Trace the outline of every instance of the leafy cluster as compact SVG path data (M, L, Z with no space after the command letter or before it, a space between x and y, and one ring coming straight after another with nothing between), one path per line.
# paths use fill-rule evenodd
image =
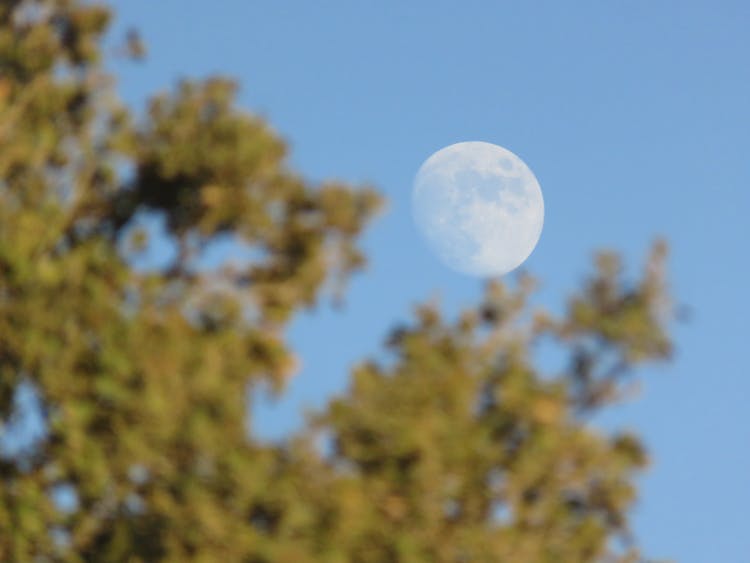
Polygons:
M381 202L375 191L334 183L311 185L287 166L285 145L264 121L235 107L235 84L223 78L181 82L174 92L154 96L144 117L138 120L117 101L111 78L103 71L101 42L111 17L107 7L74 0L5 0L0 6L0 428L10 429L23 410L17 399L23 387L32 391L45 426L43 436L19 451L0 450L0 561L130 561L361 562L636 561L640 557L628 534L627 512L634 500L633 475L646 464L646 454L635 435L601 435L584 423L587 415L617 399L625 378L639 362L667 357L671 347L664 329L663 246L657 246L640 283L626 285L616 256L603 254L585 290L572 298L563 318L528 311L529 279L514 290L490 283L483 302L451 323L430 305L418 309L416 323L393 331L388 361L363 363L353 372L351 388L311 421L308 429L279 446L260 443L247 428L247 392L262 381L281 389L296 365L282 333L295 312L314 303L330 282L341 292L348 276L364 264L356 239ZM159 217L177 251L171 263L155 269L136 268L136 256L148 243L147 217ZM229 235L256 258L212 268L199 267L200 256L213 241ZM570 357L558 373L543 373L534 355L539 341L555 340Z

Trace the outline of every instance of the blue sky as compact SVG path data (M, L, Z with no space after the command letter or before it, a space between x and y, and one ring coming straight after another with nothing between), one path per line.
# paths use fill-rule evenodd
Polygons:
M301 409L322 405L329 396L345 388L350 365L374 353L393 324L408 319L414 303L438 296L448 311L477 302L483 283L448 270L430 253L413 226L409 206L412 179L422 161L438 148L460 141L481 140L503 145L523 158L539 179L546 200L543 237L525 267L544 282L535 302L557 308L566 294L579 285L595 248L620 249L630 265L638 266L654 236L663 235L671 243L670 275L675 296L692 310L691 321L675 327L677 354L672 365L644 369L642 397L604 416L603 424L633 427L643 435L654 461L641 483L641 498L633 514L637 534L648 555L688 562L744 563L750 556L747 508L750 504L750 382L747 369L750 212L750 105L750 3L738 1L480 2L255 1L119 0L115 36L129 26L139 27L151 51L146 63L115 63L121 95L137 109L150 93L172 87L177 78L227 74L241 81L241 105L266 117L291 146L291 162L311 180L330 178L375 184L389 199L389 207L363 238L371 267L352 281L343 311L324 305L296 320L288 335L303 365L280 404L257 403L254 426L263 437L278 438L301 424Z

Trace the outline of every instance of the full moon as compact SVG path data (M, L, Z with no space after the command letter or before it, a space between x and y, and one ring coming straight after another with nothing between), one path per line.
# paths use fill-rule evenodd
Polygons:
M462 273L480 277L501 276L515 269L527 259L538 242L544 222L544 202L538 181L526 164L515 154L500 146L484 142L461 142L441 149L428 158L421 166L415 178L412 196L414 220L430 247L447 266Z

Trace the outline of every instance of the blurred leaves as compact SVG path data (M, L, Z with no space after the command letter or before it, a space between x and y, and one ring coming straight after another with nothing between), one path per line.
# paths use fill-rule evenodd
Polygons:
M658 243L639 282L626 283L616 254L602 254L590 278L560 318L528 307L535 280L521 277L516 287L490 282L482 302L449 322L433 304L418 307L413 324L396 328L388 339L389 362L366 361L353 370L350 390L313 417L308 430L277 447L261 443L247 430L247 393L264 381L280 393L297 364L283 331L296 312L315 303L329 281L340 296L348 277L365 265L356 240L382 203L376 191L335 182L312 185L287 165L285 144L265 121L236 107L236 84L222 77L184 82L151 98L146 116L134 116L119 102L102 62L102 39L111 18L105 6L72 0L24 1L0 3L0 422L3 428L18 414L14 398L23 384L32 387L45 428L25 454L0 457L0 561L246 561L259 562L352 561L635 561L638 555L627 528L627 514L636 496L632 479L648 460L636 435L595 433L582 418L620 398L633 367L670 356L663 264L666 248ZM164 220L166 238L178 248L173 262L155 269L136 268L134 259L153 240L142 219L156 215ZM197 261L212 242L228 234L257 257L247 263L198 268ZM569 360L560 373L541 373L533 349L542 338L559 343ZM63 485L77 501L66 508L56 504L51 494ZM146 52L138 36L128 35L129 54L139 59Z
M584 291L573 298L565 317L557 319L547 313L529 311L526 303L534 282L523 277L515 290L497 282L488 284L484 302L459 316L457 323L446 322L434 306L418 308L416 325L397 329L388 341L398 358L390 368L370 361L355 370L349 393L333 402L316 423L330 435L335 447L327 462L354 475L366 506L385 507L376 514L365 508L356 520L365 531L337 536L333 545L349 545L347 553L360 553L377 533L378 545L398 561L578 561L629 560L633 555L626 515L636 496L631 478L648 462L644 448L634 435L603 436L582 423L580 415L616 401L620 384L638 363L665 358L669 351L663 275L664 245L658 243L640 283L627 284L613 255L601 258ZM533 347L540 338L552 339L569 351L570 361L562 374L542 373L534 366ZM599 366L599 359L614 357L615 370ZM620 550L613 550L612 538L621 539Z

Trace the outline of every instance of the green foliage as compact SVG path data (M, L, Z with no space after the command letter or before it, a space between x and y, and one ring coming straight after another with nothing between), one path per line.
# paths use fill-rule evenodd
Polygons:
M354 372L350 390L312 420L308 430L281 446L262 445L247 430L247 392L263 380L281 390L296 361L281 335L294 313L316 301L330 280L338 291L364 261L355 240L381 203L375 192L335 183L312 186L287 166L285 145L261 119L236 109L234 83L222 78L180 83L175 92L155 96L144 119L136 119L120 105L101 64L101 39L110 18L107 8L73 0L13 1L0 4L0 422L6 426L19 414L13 400L22 384L34 388L45 424L45 436L21 452L0 455L0 561L208 561L291 562L636 561L638 554L628 535L627 512L636 496L632 479L648 459L636 436L599 434L584 422L591 413L617 399L629 370L644 361L668 357L662 274L664 247L657 246L640 283L625 285L616 256L602 255L594 275L560 318L528 312L527 299L533 284L525 278L516 290L490 283L483 303L449 323L430 305L418 309L416 323L391 334L389 361L363 363ZM138 270L132 260L149 241L138 220L148 213L161 215L179 252L172 263L160 270ZM196 259L210 242L229 234L259 257L247 263L209 270L196 268ZM554 340L570 357L559 373L542 373L534 356L539 342ZM75 492L77 503L67 507L54 500L61 486ZM331 439L330 452L315 446L321 434Z
M626 512L636 496L630 479L646 464L646 454L636 437L626 434L603 436L584 424L585 415L615 399L630 368L640 361L667 356L669 349L660 317L662 248L657 246L642 284L626 287L618 271L600 267L588 285L589 291L573 299L564 319L526 312L526 297L534 282L524 278L515 293L499 283L489 284L484 303L454 323L444 322L435 307L420 308L416 326L396 330L389 343L396 356L391 368L368 362L355 371L350 393L334 402L318 423L330 432L336 446L328 462L356 476L354 486L362 498L363 515L346 518L351 524L335 544L349 546L357 561L570 561L631 560L636 555L630 550L618 558L607 544L613 535L627 541ZM563 373L545 374L535 367L533 351L541 341L550 339L570 350L570 361ZM606 301L591 288L608 288ZM579 310L590 312L583 322L576 317ZM621 327L611 335L606 328L611 326Z

